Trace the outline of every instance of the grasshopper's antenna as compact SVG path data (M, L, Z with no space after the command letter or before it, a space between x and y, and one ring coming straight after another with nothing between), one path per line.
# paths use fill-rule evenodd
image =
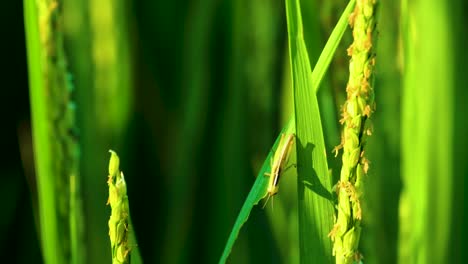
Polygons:
M268 196L262 208L263 209L264 209L268 201L271 196L272 195L268 195Z
M271 201L272 207L272 212L274 209L274 199L272 196L272 203Z

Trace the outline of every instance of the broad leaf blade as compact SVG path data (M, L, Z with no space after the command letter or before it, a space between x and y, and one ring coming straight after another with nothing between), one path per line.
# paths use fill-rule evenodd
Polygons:
M333 205L331 201L331 180L328 174L328 169L325 146L321 121L317 98L314 90L310 89L313 85L309 59L303 35L302 21L299 0L286 0L286 7L289 44L295 100L296 130L296 143L297 157L299 217L300 255L302 263L332 263L333 259L331 255L332 249L331 241L327 236L333 225Z

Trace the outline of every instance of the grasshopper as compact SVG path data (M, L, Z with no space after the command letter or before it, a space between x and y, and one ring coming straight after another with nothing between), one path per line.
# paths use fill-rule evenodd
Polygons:
M265 175L270 177L268 186L267 191L268 196L264 206L264 208L270 197L271 197L278 193L278 189L279 179L282 172L285 168L285 165L289 156L290 151L292 146L294 142L295 134L289 134L286 136L282 133L278 147L275 152L271 160L271 169L269 173L265 173Z

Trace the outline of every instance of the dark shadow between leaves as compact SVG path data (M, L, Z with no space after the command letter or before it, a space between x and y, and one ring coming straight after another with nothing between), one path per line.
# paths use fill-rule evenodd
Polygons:
M298 159L298 174L300 185L299 198L303 197L304 188L302 186L306 187L310 190L333 203L333 197L329 190L323 185L319 178L315 169L313 168L312 159L313 152L315 148L315 145L309 142L304 149L299 150L299 152L305 153L304 159ZM302 144L298 144L298 148L302 148Z

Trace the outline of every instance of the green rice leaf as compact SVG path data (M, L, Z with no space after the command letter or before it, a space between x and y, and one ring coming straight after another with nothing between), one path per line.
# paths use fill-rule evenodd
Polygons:
M344 33L348 27L348 20L349 16L354 9L355 4L356 0L351 0L348 4L331 34L317 62L312 73L312 87L317 91L329 66L335 52L342 38Z
M309 88L314 86L314 77L310 74L311 68L304 38L299 0L286 0L286 7L290 56L292 71L295 100L296 138L298 185L299 215L300 255L301 262L308 263L332 263L333 259L331 255L331 241L327 236L333 225L333 208L331 190L331 177L329 177L325 146L319 108L315 90ZM331 59L332 54L325 53L322 60L318 66ZM324 68L318 67L315 78L320 77L319 82L323 76L318 73Z
M56 219L57 219L56 205L55 203L56 199L54 189L54 183L52 177L51 169L48 165L51 159L50 146L47 133L48 133L47 122L43 121L47 119L46 111L47 107L43 99L41 101L43 86L41 79L41 56L37 12L35 1L31 0L24 0L24 9L27 48L31 109L34 146L36 150L41 150L41 154L35 158L38 181L38 197L40 206L40 210L39 214L41 223L49 223L40 225L41 239L43 257L46 263L60 263L65 260L61 251L56 250L59 246L59 237Z
M72 99L73 86L68 68L64 45L64 35L62 29L62 2L45 0L37 1L25 0L24 6L30 81L30 93L34 150L37 175L40 215L41 235L43 247L44 258L47 263L83 263L84 257L83 217L81 204L79 167L80 153L79 143L75 133L77 130L75 104Z
M260 200L261 200L265 197L269 179L268 177L265 177L265 173L270 170L270 161L274 152L274 151L269 153L258 174L253 186L244 203L237 218L227 242L219 263L226 263L227 259L238 236L241 228L247 220L254 205L258 204ZM287 134L294 133L294 127L292 122L289 122L287 126L283 129L283 133ZM273 146L273 151L277 148L281 137L278 137Z

